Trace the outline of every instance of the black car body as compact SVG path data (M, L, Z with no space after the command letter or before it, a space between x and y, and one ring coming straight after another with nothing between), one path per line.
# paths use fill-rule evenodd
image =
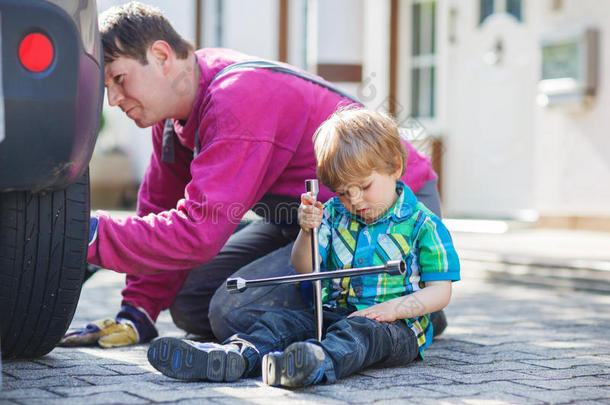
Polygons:
M0 141L0 191L17 190L29 190L34 191L64 188L78 180L87 168L95 143L100 120L103 91L102 57L97 26L97 11L95 1L69 1L1 0L0 5L0 18L2 41L2 59L1 63L4 122L0 124L0 131L4 130L4 139ZM34 33L40 33L49 39L53 48L53 57L49 67L41 71L32 71L25 67L20 54L20 47L27 36Z
M1 77L0 86L0 320L2 357L37 357L51 351L68 328L78 301L85 271L89 221L89 187L88 166L97 137L101 116L103 96L103 60L97 22L97 8L95 0L0 0Z

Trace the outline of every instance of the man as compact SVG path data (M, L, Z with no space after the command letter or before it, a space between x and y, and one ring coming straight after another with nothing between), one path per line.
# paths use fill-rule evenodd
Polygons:
M254 58L228 49L203 49L195 52L192 45L179 36L158 9L132 1L128 4L111 8L99 17L105 61L105 81L109 105L120 107L139 127L152 127L153 154L139 192L137 215L119 221L100 211L92 219L88 262L127 274L121 310L115 319L103 319L65 337L62 345L99 344L105 348L149 341L157 335L154 323L160 311L169 308L176 325L189 332L210 338L213 331L219 340L254 322L257 314L282 306L297 307L305 305L294 286L272 290L248 292L230 300L220 290L210 305L212 294L239 268L249 278L287 274L293 270L289 267L290 248L299 230L296 214L305 179L315 177L315 160L312 143L313 132L340 106L353 104L352 100L335 91L319 78L309 79L297 76L306 74L284 64L287 74L264 68L243 67L227 72L222 69ZM436 177L427 160L406 144L408 156L408 176L402 178L429 206L438 207ZM234 233L240 220L250 208L264 217ZM249 308L236 326L224 322L226 311L239 310L247 304ZM318 198L324 202L333 194L323 187Z

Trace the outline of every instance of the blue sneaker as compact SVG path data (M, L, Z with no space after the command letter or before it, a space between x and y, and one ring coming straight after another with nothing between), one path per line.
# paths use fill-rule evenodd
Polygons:
M229 346L212 343L201 343L189 340L167 337L157 339L151 342L147 356L151 365L166 376L183 380L233 381L239 379L243 374L246 367L245 360L237 349Z
M324 365L325 355L323 349L316 344L305 342L298 342L290 345L282 352L273 352L265 355L262 360L262 375L263 383L274 386L298 387L302 387L320 382L324 376L325 367Z

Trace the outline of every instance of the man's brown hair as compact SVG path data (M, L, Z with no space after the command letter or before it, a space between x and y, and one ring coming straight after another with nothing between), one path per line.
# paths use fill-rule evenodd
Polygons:
M122 56L126 56L138 60L142 65L147 65L147 51L155 41L162 40L167 42L179 59L186 59L190 53L195 47L176 32L159 8L137 2L131 2L127 4L112 7L102 13L99 18L100 30L105 62L109 63Z
M314 147L317 163L317 176L320 181L332 190L337 191L340 187L360 182L374 171L386 174L391 174L400 169L400 177L404 174L407 156L399 135L398 129L392 118L385 114L364 109L350 108L342 108L337 111L318 128L314 135Z

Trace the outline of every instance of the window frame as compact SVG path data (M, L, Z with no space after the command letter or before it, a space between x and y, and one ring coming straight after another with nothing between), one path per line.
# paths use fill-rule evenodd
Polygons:
M414 118L420 121L435 121L438 117L438 105L437 101L438 85L438 21L439 0L413 0L409 3L410 39L410 45L408 49L409 61L408 66L409 96L408 94L409 104L408 113L410 117ZM426 5L433 5L431 25L429 21L423 21L420 17L420 23L416 23L416 19L415 10L417 6ZM427 96L429 103L428 109L431 114L423 115L417 111L420 109L414 104L421 101L421 92L422 88L428 92ZM417 43L421 44L419 38L430 33L432 34L432 38L427 50L415 49ZM430 82L423 85L421 72L425 72L426 69L430 69ZM420 80L419 84L415 83L414 79L416 71L420 71ZM421 25L422 21L426 25Z

